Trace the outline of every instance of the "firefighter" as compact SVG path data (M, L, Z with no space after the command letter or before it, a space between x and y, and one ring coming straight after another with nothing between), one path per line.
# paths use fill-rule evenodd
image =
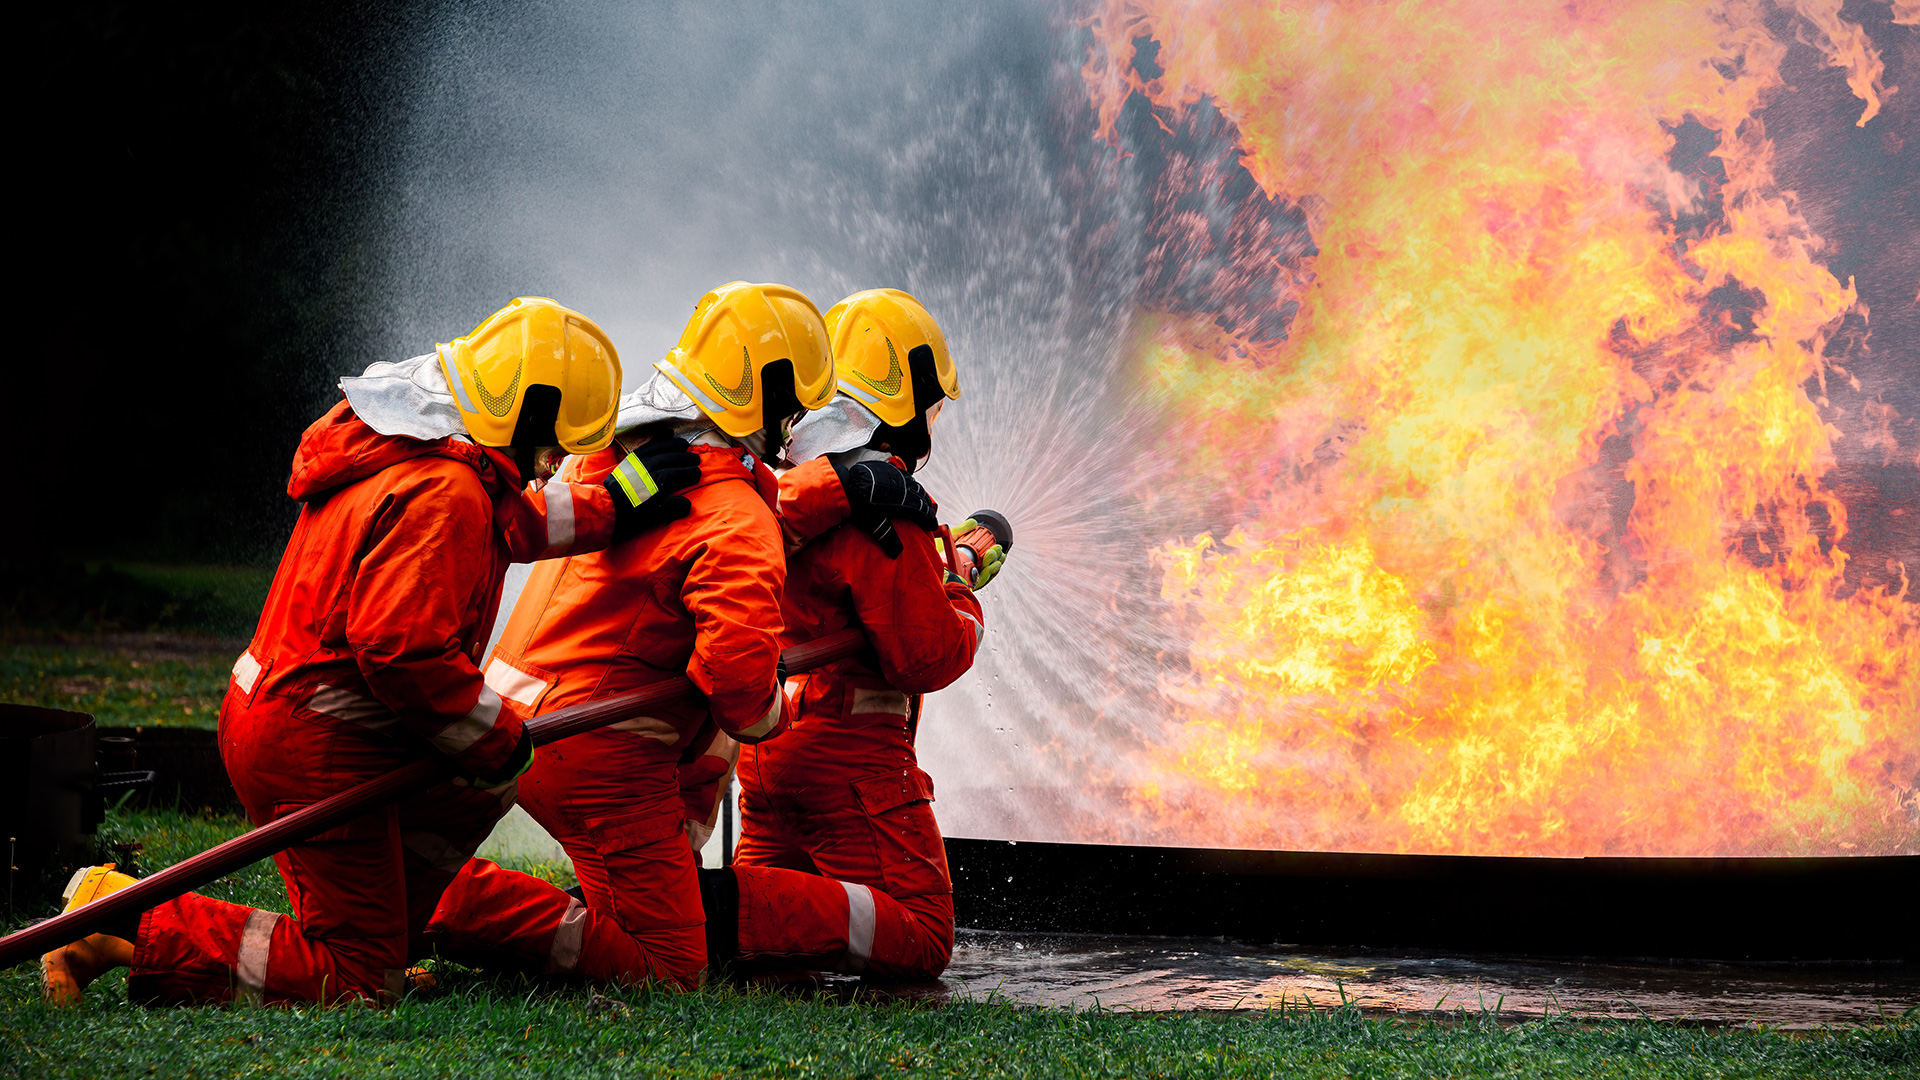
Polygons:
M812 301L786 286L734 282L706 295L652 381L623 401L616 441L641 448L672 434L685 438L701 458L701 481L686 492L693 510L682 520L603 552L543 564L532 573L485 671L511 711L523 716L620 693L684 673L702 694L545 748L520 785L528 813L563 844L580 882L576 895L484 860L473 860L447 891L430 927L442 955L467 963L606 980L652 979L685 989L697 985L707 958L695 852L710 831L720 783L731 771L738 745L769 739L784 731L790 714L778 675L780 608L787 544L890 502L909 502L919 486L843 482L827 464L791 477L784 517L775 518L782 488L766 462L780 459L790 422L833 396L833 369L824 325ZM564 477L620 482L616 450L569 461Z
M791 557L782 604L786 644L795 644L857 625L868 633L870 651L789 681L795 710L791 730L778 740L747 747L740 762L742 835L734 866L702 872L710 964L793 964L904 979L932 978L946 968L953 940L953 904L943 844L932 810L933 782L916 762L914 736L922 695L949 685L970 668L984 632L982 608L966 581L947 571L926 523L900 518L889 531L850 522L811 542ZM795 432L795 458L821 453L843 474L886 461L910 471L931 452L931 425L960 387L940 329L921 304L905 292L881 288L851 295L827 313L840 397ZM998 547L988 553L982 586L1005 556Z
M76 1002L85 985L107 967L130 964L129 997L153 1002L383 1000L398 993L441 892L515 798L517 777L533 757L521 720L484 681L477 659L495 615L507 564L592 550L687 513L691 505L674 491L699 481L699 458L680 442L661 442L621 466L648 479L639 498L629 485L538 481L565 452L593 453L609 446L621 377L617 351L596 323L548 299L519 298L437 352L341 381L345 397L305 432L294 459L289 494L303 505L252 640L234 666L222 708L219 739L223 760L249 818L261 825L429 754L447 754L463 772L458 778L308 840L274 856L290 895L292 918L189 893L43 958L44 990L56 1002ZM69 910L131 883L109 865L82 870L69 888Z

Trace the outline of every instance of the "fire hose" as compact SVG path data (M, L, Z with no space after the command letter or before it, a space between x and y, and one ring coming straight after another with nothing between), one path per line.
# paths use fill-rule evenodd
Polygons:
M402 797L426 789L457 775L458 769L448 757L436 756L419 760L324 799L167 868L85 906L0 938L0 969L34 958L49 950L84 937L124 917L154 907ZM526 728L533 745L539 746L627 719L695 691L685 676L661 681L636 691L562 708L527 721ZM787 674L803 672L849 657L867 644L863 630L850 628L784 651L781 660Z

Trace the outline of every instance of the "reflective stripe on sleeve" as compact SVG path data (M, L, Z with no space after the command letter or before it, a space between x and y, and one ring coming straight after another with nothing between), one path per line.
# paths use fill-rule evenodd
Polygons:
M469 748L492 730L502 707L501 697L490 687L483 684L477 703L469 713L449 724L430 739L436 747L448 754L457 754Z
M401 840L403 848L437 870L449 873L457 873L471 858L480 841L476 840L469 846L456 845L443 835L423 830L401 832Z
M984 638L984 627L982 623L967 612L962 610L958 612L971 624L975 634L974 647L976 651Z
M398 719L384 704L344 688L322 685L303 705L309 710L379 731L392 727Z
M911 712L911 703L907 694L897 690L879 690L864 688L854 688L851 705L848 711L850 715L869 714L881 714L906 717Z
M259 1002L263 993L267 975L273 930L282 915L255 908L249 914L244 926L236 957L235 972L236 996Z
M781 718L784 698L777 689L769 709L762 719L750 727L739 731L736 737L751 739L763 737L774 729Z
M549 684L545 681L518 669L497 657L489 662L484 674L485 683L502 697L515 702L531 709Z
M612 475L616 482L625 493L633 506L638 507L658 492L658 486L648 471L629 456L615 468Z
M262 669L261 664L251 655L250 651L243 651L232 668L232 676L244 693L251 694Z
M545 497L547 510L547 545L549 553L559 553L571 548L576 539L576 522L574 501L571 484L559 481L554 481L545 485L542 492Z
M846 882L841 882L847 894L848 906L847 952L849 967L856 972L865 970L871 955L877 919L876 908L871 889L867 886Z

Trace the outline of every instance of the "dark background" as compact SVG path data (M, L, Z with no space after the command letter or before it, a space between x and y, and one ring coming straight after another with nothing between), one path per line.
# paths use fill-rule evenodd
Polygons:
M16 203L23 348L13 359L4 438L17 492L4 552L12 569L78 556L272 564L295 513L281 491L298 434L328 401L333 372L363 314L355 279L378 235L378 184L409 40L423 22L417 4L274 3L36 5L15 35L26 107L13 113L27 128L12 157L29 193Z

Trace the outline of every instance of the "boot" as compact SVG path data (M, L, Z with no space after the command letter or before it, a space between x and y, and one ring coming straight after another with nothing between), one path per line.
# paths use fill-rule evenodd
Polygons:
M133 943L125 938L103 933L96 934L44 954L42 958L42 995L48 1003L61 1006L76 1006L82 1002L84 988L105 971L132 964L134 948ZM116 872L116 864L109 863L77 870L63 894L66 903L61 913L70 912L134 883L136 879Z

